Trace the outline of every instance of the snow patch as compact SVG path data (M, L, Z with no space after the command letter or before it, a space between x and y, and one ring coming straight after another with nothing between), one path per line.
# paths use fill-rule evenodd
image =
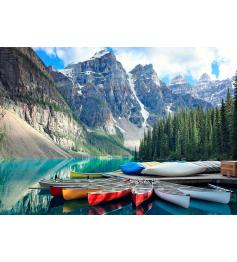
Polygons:
M128 73L129 78L128 78L131 88L131 89L133 93L135 98L139 104L141 108L141 111L140 111L144 120L143 125L143 127L146 127L147 125L147 120L149 116L149 112L145 109L145 107L142 102L141 102L137 96L136 91L134 86L134 82L133 77L131 73Z
M72 78L73 78L73 69L71 68L67 69L62 69L58 70L58 71L67 77Z
M172 114L173 114L173 111L171 110L172 104L171 102L171 104L167 105L165 110L166 110L167 113Z
M103 49L105 50L98 51L100 52L95 53L95 55L93 55L93 58L92 56L90 60L97 59L95 58L100 58L105 55L111 52L108 52L110 51Z

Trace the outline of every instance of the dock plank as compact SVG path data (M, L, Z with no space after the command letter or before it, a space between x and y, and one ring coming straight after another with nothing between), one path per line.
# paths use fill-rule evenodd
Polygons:
M219 173L200 174L195 176L177 177L162 177L146 175L129 175L122 173L115 173L111 172L109 173L105 173L106 176L116 177L120 177L130 179L141 180L160 181L164 181L183 184L192 184L211 183L222 184L237 185L237 178L233 177L229 177L223 176Z

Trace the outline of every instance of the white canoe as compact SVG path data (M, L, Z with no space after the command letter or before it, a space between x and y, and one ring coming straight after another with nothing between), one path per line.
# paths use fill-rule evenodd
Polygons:
M163 176L168 177L172 177L177 176L175 177L184 176L188 176L198 174L204 172L206 168L202 166L196 165L192 163L186 162L165 162L153 167L148 167L142 170L142 174L151 175Z
M162 199L179 206L186 208L188 208L190 203L190 197L182 192L174 188L171 189L171 188L165 186L160 183L154 183L153 185L155 194Z
M166 182L163 182L161 183L171 188L173 188L177 189L185 194L188 194L192 198L203 200L220 203L224 204L228 204L230 201L231 196L231 192L229 191L214 189L202 188L190 186L183 185L170 183Z

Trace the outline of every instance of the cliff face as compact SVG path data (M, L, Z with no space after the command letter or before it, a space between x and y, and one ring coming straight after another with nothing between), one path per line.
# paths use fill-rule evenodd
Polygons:
M115 55L110 52L103 51L96 54L89 60L75 64L70 65L60 72L53 71L52 74L55 82L73 111L81 120L84 123L91 128L102 128L110 133L114 133L117 118L126 118L134 124L141 126L143 119L140 111L141 109L139 104L136 100L132 91L131 90L127 74L119 61L117 61Z
M130 73L131 73L134 85L134 88L138 97L149 113L148 122L151 126L154 124L158 117L166 116L168 112L169 113L176 112L181 109L188 108L193 108L198 107L209 108L212 106L209 103L200 99L192 97L190 94L177 94L172 92L171 88L167 87L162 81L160 81L156 73L151 64L143 66L138 64Z
M85 140L85 129L74 118L67 104L58 91L47 69L31 48L0 48L0 95L5 106L9 109L15 111L18 115L35 129L54 140L58 144L66 149L74 149Z

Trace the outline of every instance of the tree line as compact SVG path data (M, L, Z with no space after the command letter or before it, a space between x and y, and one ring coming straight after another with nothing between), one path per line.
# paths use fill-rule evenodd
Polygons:
M158 120L155 124L152 130L148 129L145 133L140 145L138 153L135 148L135 158L141 160L208 160L237 159L237 74L236 72L234 84L235 88L235 94L232 98L228 89L227 96L225 103L223 100L221 106L216 108L212 108L208 110L201 108L189 110L185 109L177 113Z

